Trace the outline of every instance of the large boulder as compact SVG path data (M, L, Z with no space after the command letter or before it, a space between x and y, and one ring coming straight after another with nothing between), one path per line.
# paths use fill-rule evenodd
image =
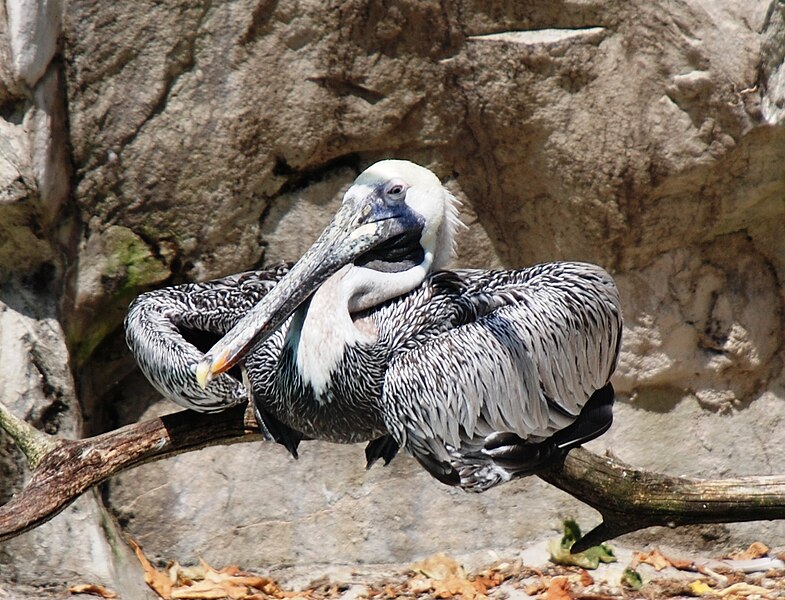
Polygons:
M776 473L783 443L785 267L785 9L776 1L521 2L352 1L329 5L315 1L121 2L7 0L7 17L0 11L0 267L3 302L34 292L48 308L26 314L36 328L52 321L76 380L62 401L69 435L86 435L176 408L154 394L135 368L124 346L120 327L129 299L149 287L212 277L298 256L334 212L343 189L363 167L385 156L410 159L432 168L464 203L457 265L517 267L557 259L593 260L613 272L621 289L627 327L615 385L620 393L616 425L594 445L642 467L698 476ZM558 527L561 517L577 514L588 525L598 517L579 503L534 478L474 498L432 482L407 456L365 473L361 448L307 444L298 463L271 445L220 447L141 467L112 479L94 510L111 512L120 531L140 539L148 553L163 560L230 562L261 568L283 563L407 561L431 552L516 548ZM655 533L673 543L726 547L759 539L776 545L785 532L778 522ZM19 578L42 539L34 532L21 537L0 558ZM58 545L75 562L94 560L82 544ZM18 487L24 475L17 456L0 473ZM19 413L34 419L50 401L43 397L33 412L9 395ZM63 579L42 567L26 584Z

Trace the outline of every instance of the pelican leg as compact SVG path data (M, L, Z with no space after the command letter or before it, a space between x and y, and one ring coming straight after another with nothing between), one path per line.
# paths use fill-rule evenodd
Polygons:
M254 407L254 415L261 434L266 441L274 441L274 437L267 427L263 419L260 419L253 396L252 386L246 365L240 362L239 366L242 377L243 384L245 387L247 394L247 400L250 405Z

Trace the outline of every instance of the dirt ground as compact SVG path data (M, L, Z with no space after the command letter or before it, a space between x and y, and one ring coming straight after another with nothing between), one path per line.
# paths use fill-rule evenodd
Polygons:
M148 586L162 599L218 600L225 598L236 600L372 600L457 598L461 600L520 600L531 598L542 600L585 600L709 598L764 600L785 599L785 552L756 544L727 556L712 558L687 556L663 549L634 550L613 544L596 547L581 555L571 555L559 545L572 542L564 538L541 541L514 555L503 557L491 552L458 558L437 554L409 565L379 565L356 567L341 565L290 568L264 573L247 572L240 566L212 566L200 561L199 565L187 567L174 563L162 567L151 564L137 545L136 552L145 570ZM121 592L88 584L69 589L73 598L122 598Z

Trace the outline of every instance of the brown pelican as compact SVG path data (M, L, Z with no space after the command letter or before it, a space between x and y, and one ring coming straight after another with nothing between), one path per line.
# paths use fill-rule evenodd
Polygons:
M237 381L222 374L243 360L249 373L257 416L270 435L295 453L302 437L342 442L369 441L367 460L390 459L399 446L407 449L437 480L478 492L518 476L531 474L564 457L569 449L601 435L611 424L614 393L609 380L616 366L622 327L618 290L605 270L587 263L557 262L511 271L441 270L450 257L458 221L456 201L431 171L409 162L392 160L375 164L362 173L346 193L336 217L301 259L262 293L242 298L239 306L214 306L227 317L218 330L233 326L204 356L195 348L176 365L164 350L146 363L172 381L171 369L179 371L175 387L157 384L164 393L206 410L241 401L244 394ZM193 373L202 391L182 377ZM162 322L152 327L162 330L173 325ZM176 318L176 307L164 320Z

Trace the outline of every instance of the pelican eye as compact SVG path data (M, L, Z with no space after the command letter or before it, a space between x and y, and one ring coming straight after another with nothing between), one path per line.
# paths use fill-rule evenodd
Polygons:
M407 187L405 183L399 180L393 180L388 182L384 190L384 196L392 200L402 200L405 196L407 189Z

